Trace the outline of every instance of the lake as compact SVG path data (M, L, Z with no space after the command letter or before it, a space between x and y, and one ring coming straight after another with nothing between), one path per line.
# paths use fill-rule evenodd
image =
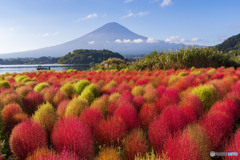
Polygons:
M33 72L37 71L37 67L40 65L43 67L49 67L52 69L50 70L61 71L70 69L85 70L90 68L90 66L86 64L79 65L67 64L31 64L33 65L0 65L0 74L11 73L31 72L33 71Z

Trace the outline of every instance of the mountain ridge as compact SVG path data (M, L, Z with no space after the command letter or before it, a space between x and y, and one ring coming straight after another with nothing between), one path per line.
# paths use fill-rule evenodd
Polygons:
M172 49L173 50L181 48L182 44L168 43L160 40L156 41L148 41L148 38L137 34L131 31L125 27L115 22L110 22L95 30L91 32L73 40L60 44L53 46L38 49L27 51L21 52L17 52L5 54L0 54L0 58L33 57L49 56L56 57L60 57L74 50L79 49L94 49L101 50L105 49L110 50L114 52L117 52L123 55L132 55L147 54L155 50L159 51Z

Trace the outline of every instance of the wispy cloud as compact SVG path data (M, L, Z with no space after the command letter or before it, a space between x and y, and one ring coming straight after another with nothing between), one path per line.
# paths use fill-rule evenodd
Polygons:
M133 1L134 0L125 0L124 3L129 3Z
M89 41L89 42L87 43L91 45L95 43L95 41Z
M59 32L56 32L52 33L44 33L39 36L43 37L47 37L60 35L59 34Z
M77 21L86 20L94 18L98 18L98 14L97 13L93 13L88 15L87 16L82 18L78 18Z
M135 14L131 12L133 11L128 11L130 12L126 15L122 17L123 19L133 17L140 17L145 16L149 14L150 13L146 11L144 12L140 12Z
M180 38L180 36L172 36L167 38L166 37L165 42L174 43L182 43L187 41L183 38Z
M171 0L163 0L160 4L161 7L164 7L169 5L173 3L172 2Z
M113 42L118 43L138 43L136 44L144 42L143 39L133 39L135 40L126 39L120 40L122 39L117 39Z
M145 41L148 43L157 43L159 41L153 38L149 38Z
M193 42L197 42L201 40L199 39L201 38L195 37L194 38L193 37L191 41Z

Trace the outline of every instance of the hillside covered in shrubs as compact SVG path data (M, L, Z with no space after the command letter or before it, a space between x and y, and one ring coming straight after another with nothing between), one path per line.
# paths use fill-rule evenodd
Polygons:
M160 52L155 51L147 55L143 58L139 60L138 59L134 62L128 62L121 60L111 59L102 62L102 63L91 68L91 70L105 70L110 69L119 70L123 69L134 70L153 70L166 69L164 70L171 69L185 69L193 67L200 68L211 67L215 67L215 68L223 66L226 67L235 67L235 68L240 66L240 57L236 56L235 54L225 53L221 51L218 51L217 47L195 48L191 48L187 47L189 48L183 49L183 48L178 51Z
M117 58L124 59L124 57L118 53L107 50L93 50L81 49L79 50L74 50L72 53L70 52L64 56L59 59L58 62L58 63L63 64L80 64L101 63L101 62L110 58Z

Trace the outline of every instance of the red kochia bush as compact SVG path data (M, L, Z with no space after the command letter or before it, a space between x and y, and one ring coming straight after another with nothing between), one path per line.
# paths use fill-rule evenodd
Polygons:
M100 123L98 129L97 127L96 136L98 141L102 144L110 145L113 143L114 145L118 145L124 137L126 133L127 129L126 126L124 122L121 118L117 117L113 117L111 118L106 120L102 120Z
M134 160L136 155L140 156L144 156L147 150L147 146L146 137L144 134L143 130L139 129L135 129L125 138L124 145L124 155L126 159L130 160Z
M117 104L121 104L127 102L132 103L133 101L133 97L130 91L128 91L123 93L122 93L118 100L117 99Z
M39 108L36 107L44 102L44 100L41 94L37 92L33 91L31 93L30 91L24 99L24 103L23 108L24 112L25 112L31 115L32 114Z
M13 103L6 105L1 112L1 115L2 119L5 123L12 118L15 114L22 113L22 110L20 106L18 106L20 105L16 103Z
M192 122L199 118L202 115L203 111L203 106L201 101L200 100L197 96L198 95L188 94L187 95L183 97L181 102L180 107L184 113L188 121L188 122Z
M46 133L43 129L40 124L35 122L31 120L28 120L23 122L18 125L13 129L10 138L10 142L9 140L10 147L14 154L21 160L25 159L26 158L28 154L32 154L37 148L46 147L47 147L47 137Z
M238 129L232 137L229 144L227 146L225 150L225 152L237 152L238 154L238 156L235 157L234 155L234 157L228 156L225 157L225 160L229 160L238 159L240 158L240 154L239 154L240 152L240 129Z
M139 125L138 114L135 108L130 104L126 104L119 106L115 112L114 111L114 116L119 117L124 121L126 125L128 130L132 130L132 129L137 127Z
M70 101L69 99L65 99L67 100L63 100L62 102L58 104L57 111L56 110L57 115L61 117L64 116L65 112L66 109L68 104Z
M141 108L145 102L144 98L142 97L144 96L135 96L133 100L133 103L138 112L142 109Z
M211 144L211 149L214 150L220 150L222 146L228 137L231 133L232 128L234 123L233 118L225 114L227 113L219 112L213 112L207 114L200 123L201 125L205 130L210 140Z
M211 112L219 111L225 113L235 121L239 118L239 108L237 104L234 100L228 99L226 99L222 101L214 104L211 108L210 111Z
M84 158L91 159L93 155L93 137L88 127L79 120L78 118L69 116L70 117L65 117L59 120L54 127L52 133L51 138L54 149L58 152L62 152L64 150L75 152L78 156L80 158Z
M155 150L159 152L159 153L162 152L162 148L165 141L168 136L175 133L176 132L186 126L187 122L187 120L184 114L181 109L177 106L170 106L164 110L157 119L152 122L149 127L149 137L151 144Z
M160 112L169 105L178 104L179 100L179 94L177 90L178 89L173 88L169 88L163 93L162 97L157 99L155 103L156 103L156 106L159 112Z
M191 137L189 133L185 132L182 134L175 134L172 138L170 135L164 146L164 151L169 158L175 160L201 160L200 153L198 150L198 144L194 141L193 137Z
M88 108L86 109L82 112L82 113L80 117L80 120L88 126L91 132L95 134L95 132L101 120L104 118L101 112L96 108Z
M139 119L141 127L145 129L148 129L149 125L157 116L157 110L155 104L145 104L140 111L139 115Z

